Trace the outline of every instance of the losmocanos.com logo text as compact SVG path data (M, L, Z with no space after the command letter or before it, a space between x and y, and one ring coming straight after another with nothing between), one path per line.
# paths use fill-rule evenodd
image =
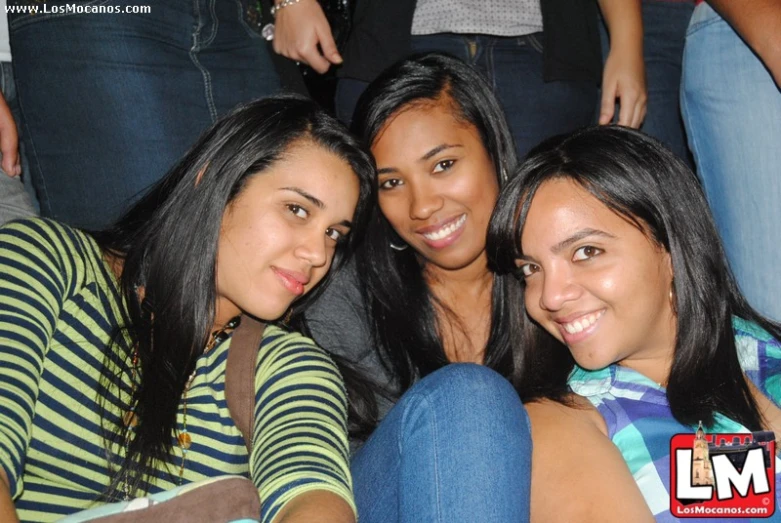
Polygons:
M677 434L671 440L671 515L682 518L693 517L736 517L757 518L770 517L775 511L775 440L773 432L706 434L701 424L695 434Z

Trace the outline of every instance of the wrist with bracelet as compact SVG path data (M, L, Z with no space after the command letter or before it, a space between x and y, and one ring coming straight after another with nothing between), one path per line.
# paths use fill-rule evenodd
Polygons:
M276 3L270 8L270 13L272 16L272 18L276 18L277 12L281 9L299 3L300 0L283 0ZM274 31L275 27L273 23L268 23L261 29L261 34L264 39L268 41L272 41L274 37Z
M276 17L276 15L279 10L292 5L296 4L301 0L282 0L281 2L275 3L275 5L271 7L270 12L272 17Z

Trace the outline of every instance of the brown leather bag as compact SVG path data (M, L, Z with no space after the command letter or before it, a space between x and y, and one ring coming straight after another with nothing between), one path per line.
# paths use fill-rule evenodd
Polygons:
M225 393L229 411L232 419L242 434L249 454L251 457L254 425L255 394L254 387L257 356L265 328L265 324L245 314L242 318L240 323L233 334L226 364Z

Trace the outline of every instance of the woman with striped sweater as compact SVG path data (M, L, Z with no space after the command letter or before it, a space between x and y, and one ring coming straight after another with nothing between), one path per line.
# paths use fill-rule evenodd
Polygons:
M203 135L181 162L110 230L90 233L42 219L13 222L0 229L0 521L51 521L109 501L151 494L226 474L250 477L261 496L260 521L298 521L315 513L323 521L355 521L346 438L346 400L342 379L330 358L309 339L272 324L265 329L255 367L255 410L251 456L228 410L225 395L225 369L232 331L242 314L266 321L278 320L293 306L300 309L323 285L332 265L338 266L362 228L371 197L372 159L339 124L306 99L278 97L250 103L219 121Z

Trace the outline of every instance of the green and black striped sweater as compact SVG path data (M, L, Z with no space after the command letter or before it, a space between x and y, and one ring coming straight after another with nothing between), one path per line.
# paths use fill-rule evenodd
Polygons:
M13 222L0 229L0 464L6 472L17 511L22 521L49 521L92 506L109 483L108 464L101 429L98 389L105 349L122 316L117 283L94 240L87 234L49 220L38 219ZM353 506L346 437L346 397L339 373L330 358L308 338L269 325L265 332L256 367L256 407L253 454L250 460L239 431L230 418L224 393L225 367L230 338L199 358L196 373L187 397L187 427L192 439L183 475L185 483L225 474L250 476L259 489L262 505L261 521L270 521L287 501L307 490L327 490L340 495ZM157 472L150 489L154 493L177 486L180 448L174 443L170 464ZM109 415L120 417L122 413L116 398L106 398ZM181 427L183 406L180 402L177 426Z

